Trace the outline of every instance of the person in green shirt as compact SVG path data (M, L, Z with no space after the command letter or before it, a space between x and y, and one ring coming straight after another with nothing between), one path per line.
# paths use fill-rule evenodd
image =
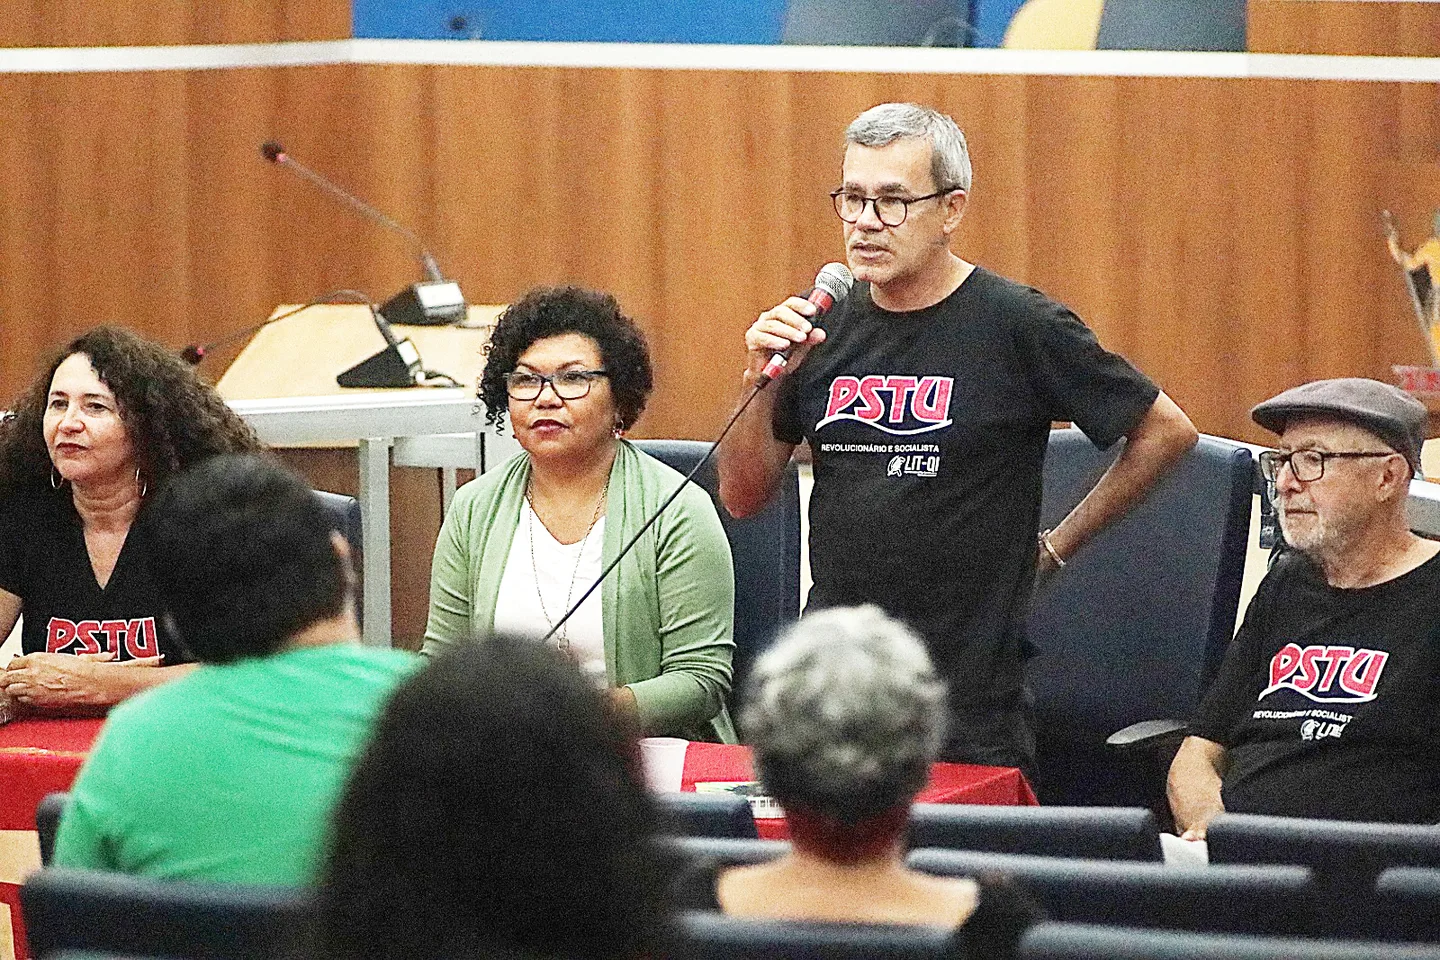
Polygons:
M359 647L349 550L311 489L299 477L268 459L252 456L218 456L180 474L138 518L151 542L151 567L175 634L201 666L191 674L136 696L113 710L72 789L58 832L54 860L57 866L111 870L156 878L297 885L311 882L324 851L329 814L385 700L420 659L409 652Z
M547 638L605 690L613 706L637 720L642 732L698 740L736 742L726 703L732 680L734 577L729 543L712 501L698 485L688 483L593 594L586 591L682 481L682 475L636 448L622 437L640 416L653 385L653 370L643 335L610 295L571 287L535 289L505 309L494 330L478 392L491 422L499 427L507 417L523 453L461 488L444 522L433 559L428 623L422 653L430 655L496 632Z

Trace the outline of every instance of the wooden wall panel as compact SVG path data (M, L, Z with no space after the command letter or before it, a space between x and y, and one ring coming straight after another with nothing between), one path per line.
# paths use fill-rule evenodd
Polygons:
M1390 364L1424 362L1426 353L1377 226L1381 208L1395 210L1409 247L1421 240L1440 201L1440 116L1435 85L1261 80L866 75L399 66L338 66L166 73L0 76L0 305L0 404L31 379L46 353L98 320L119 320L174 346L214 339L260 321L274 305L353 285L381 300L420 276L407 244L259 158L258 143L279 138L294 157L353 189L420 233L473 302L508 302L533 285L572 282L611 290L650 333L659 386L638 433L707 438L725 422L736 391L744 330L760 310L807 285L819 265L842 256L839 224L825 195L838 181L841 130L854 113L882 99L920 99L956 115L969 134L977 176L956 252L1068 302L1112 345L1161 382L1206 432L1264 441L1246 414L1252 404L1304 379L1343 375L1389 376ZM437 520L434 486L424 477L396 485L396 635L412 639L423 625L426 573ZM201 369L218 377L224 354Z
M1272 53L1440 57L1440 6L1430 0L1264 0L1249 0L1247 8L1247 47L1252 52Z
M257 43L350 38L353 32L350 0L209 0L202 2L176 0L10 0L0 21L0 47L112 46Z
M254 324L274 305L350 285L383 299L420 275L408 244L257 157L261 140L279 138L296 158L351 187L421 233L473 302L506 302L536 283L574 282L611 289L652 334L661 380L644 432L702 436L721 424L741 361L740 334L757 311L806 284L820 263L842 256L839 228L824 193L838 180L840 130L855 112L882 98L925 99L955 114L969 131L977 177L956 250L1073 304L1107 341L1158 377L1213 431L1249 436L1245 403L1303 377L1344 370L1384 375L1388 364L1423 357L1376 226L1382 206L1396 210L1412 246L1440 198L1440 118L1434 85L1184 79L866 75L428 67L332 67L0 78L0 101L13 133L1 142L0 320L23 334L0 352L0 388L11 393L47 348L98 319L124 320L177 344Z

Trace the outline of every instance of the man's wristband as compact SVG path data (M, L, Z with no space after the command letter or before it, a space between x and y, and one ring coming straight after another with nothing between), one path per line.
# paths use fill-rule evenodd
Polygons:
M1054 546L1050 539L1051 529L1046 529L1039 533L1038 540L1039 545L1051 559L1057 568L1062 568L1066 565L1066 561L1062 558Z

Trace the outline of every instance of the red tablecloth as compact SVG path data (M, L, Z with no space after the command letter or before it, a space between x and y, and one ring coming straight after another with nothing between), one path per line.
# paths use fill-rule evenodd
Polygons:
M1019 769L962 764L939 763L932 765L929 781L916 797L918 803L961 803L999 805L1039 805L1034 792ZM681 790L694 791L696 782L725 781L745 781L754 779L750 751L748 747L694 742L688 746ZM764 839L787 839L788 831L784 819L761 819L757 821L757 831Z
M47 793L68 791L103 722L101 719L37 720L16 721L0 727L0 831L35 831L35 808ZM8 908L15 957L19 960L28 958L20 909L19 891L25 872L39 864L35 862L0 863L0 909ZM0 943L0 956L6 955L8 944ZM12 850L20 845L7 845L5 849Z
M35 830L34 813L41 799L48 793L68 790L87 752L103 723L102 719L18 720L0 727L0 830Z

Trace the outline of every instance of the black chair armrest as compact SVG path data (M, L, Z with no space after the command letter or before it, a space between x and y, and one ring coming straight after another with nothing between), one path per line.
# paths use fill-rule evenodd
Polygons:
M1109 736L1106 741L1107 747L1124 752L1139 750L1161 749L1168 746L1177 746L1188 732L1188 724L1182 721L1171 719L1142 721L1132 724Z
M47 793L36 809L36 823L41 854L42 865L49 866L53 858L53 853L58 832L59 824L69 800L68 792Z

